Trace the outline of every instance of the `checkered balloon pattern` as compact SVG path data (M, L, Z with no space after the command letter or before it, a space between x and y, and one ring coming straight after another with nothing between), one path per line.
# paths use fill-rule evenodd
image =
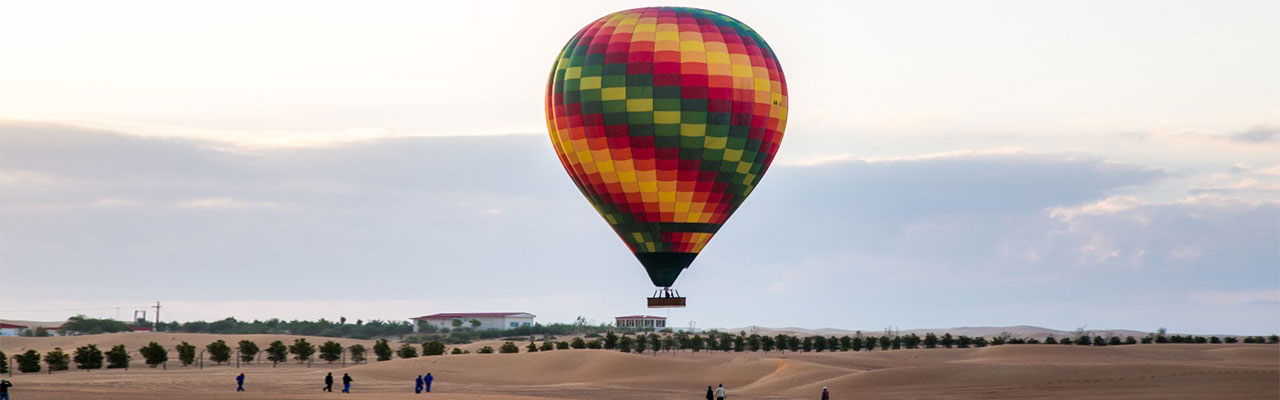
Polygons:
M620 11L595 20L572 37L560 53L549 78L546 99L547 124L552 142L561 162L576 185L634 253L698 253L758 184L778 149L785 128L788 100L784 74L771 48L755 31L736 19L711 11L691 8L657 7Z

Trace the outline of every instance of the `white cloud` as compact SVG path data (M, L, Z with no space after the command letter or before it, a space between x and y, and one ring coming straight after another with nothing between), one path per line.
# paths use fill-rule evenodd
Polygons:
M273 202L243 200L231 197L212 197L210 198L200 198L182 201L175 204L178 208L197 209L210 209L239 210L262 209L280 209L291 208L291 206Z

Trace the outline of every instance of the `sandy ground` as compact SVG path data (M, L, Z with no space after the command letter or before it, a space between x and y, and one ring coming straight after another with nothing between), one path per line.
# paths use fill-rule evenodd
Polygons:
M375 362L365 365L270 365L178 367L175 359L166 370L142 367L139 356L130 370L74 371L14 375L13 400L49 399L311 399L315 398L402 399L430 397L442 399L563 399L592 398L637 399L700 398L708 385L725 384L732 399L817 399L822 386L830 387L833 399L1021 399L1076 398L1103 399L1280 399L1280 345L1199 345L1168 344L1100 347L1065 345L1010 345L977 349L900 350L852 353L670 353L637 355L598 350L562 350L535 353L454 355ZM60 346L66 351L83 344L133 343L131 350L159 336L168 341L170 335L124 334L63 338L4 338L0 346L7 354L24 347L40 350ZM232 343L247 338L262 343L279 338L292 343L291 337L264 335L175 335L173 342L184 340L200 346L217 337ZM353 394L320 392L325 373L350 374L355 380ZM429 372L437 377L433 394L413 394L413 377ZM234 393L234 375L246 372L248 392ZM341 340L345 345L365 341ZM314 344L328 339L308 338Z

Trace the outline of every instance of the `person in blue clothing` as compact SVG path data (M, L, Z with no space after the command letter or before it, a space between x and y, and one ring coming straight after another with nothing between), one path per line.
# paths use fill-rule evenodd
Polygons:
M354 380L347 374L345 372L342 379L344 387L343 388L342 392L345 393L350 393L351 382Z
M415 381L415 393L421 393L423 389L424 386L423 375L418 375Z
M424 388L427 393L431 392L431 386L434 379L431 373L427 373L427 374L423 379L424 384Z
M245 391L243 387L244 382L245 378L245 374L241 373L235 378L237 382L237 391L241 391L239 392Z
M9 388L13 386L11 382L7 380L0 379L0 400L10 400L9 392Z

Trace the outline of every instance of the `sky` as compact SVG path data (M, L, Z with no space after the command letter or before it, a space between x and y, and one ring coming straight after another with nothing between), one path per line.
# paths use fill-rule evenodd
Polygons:
M166 320L294 318L392 319L442 312L527 311L543 322L611 322L613 316L644 313L669 316L674 326L727 327L751 326L862 329L1034 325L1058 329L1134 329L1197 333L1268 334L1280 332L1280 83L1276 2L1066 1L688 2L738 18L758 31L774 49L786 74L791 102L786 136L770 173L676 284L691 306L685 309L647 310L642 299L653 291L644 271L564 173L547 139L543 99L548 72L560 48L580 27L609 12L655 4L621 1L477 4L422 2L50 2L0 2L0 265L0 319L57 320L77 313L122 319L159 299Z

